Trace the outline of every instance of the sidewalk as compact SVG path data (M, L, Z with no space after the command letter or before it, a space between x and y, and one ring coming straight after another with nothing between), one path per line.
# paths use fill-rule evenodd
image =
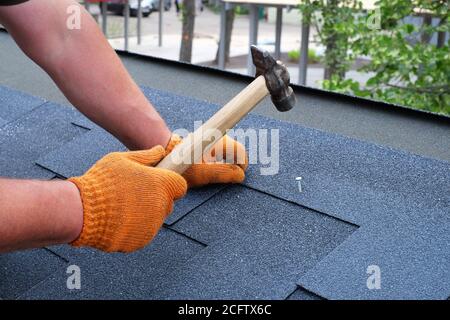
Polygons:
M142 35L141 44L137 45L137 18L130 17L128 51L178 61L180 48L182 26L180 17L176 15L174 7L168 12L163 12L163 45L158 47L158 38L159 12L154 12L147 18L142 18ZM205 10L197 15L195 23L195 37L193 42L192 63L211 66L211 62L215 60L218 47L220 28L220 16L205 7ZM234 23L230 53L231 57L247 55L249 50L249 25L248 16L236 16ZM123 16L108 15L108 36L110 44L116 49L124 49L123 26ZM284 24L282 34L281 51L286 53L300 48L300 26ZM258 45L270 51L274 50L275 24L261 20L259 24L259 30ZM324 69L317 65L309 65L307 73L307 86L320 87L319 83L323 78ZM242 65L227 67L227 70L247 75L246 59L243 59ZM288 67L291 75L292 83L298 83L298 66L290 63ZM352 70L347 75L364 83L370 76L366 74L362 74ZM315 44L310 42L310 47L321 53L324 49L317 48ZM309 40L314 40L313 29Z
M129 51L144 54L170 59L178 60L181 38L181 31L182 29L181 18L176 15L174 7L168 12L164 12L163 16L163 46L158 48L158 12L154 12L147 18L142 18L142 41L141 46L137 44L136 32L137 18L130 17L130 26ZM220 16L205 7L205 10L197 15L195 23L195 38L193 44L193 63L204 63L215 59L218 46L220 27ZM237 16L234 23L231 47L231 56L236 56L248 53L248 32L249 24L247 16ZM108 37L112 46L118 49L124 49L123 28L123 17L111 15L109 15L107 20L108 24ZM281 45L282 51L288 51L300 48L300 32L299 27L285 24L283 28L282 41ZM269 44L274 42L275 34L275 25L261 20L259 27L259 44Z

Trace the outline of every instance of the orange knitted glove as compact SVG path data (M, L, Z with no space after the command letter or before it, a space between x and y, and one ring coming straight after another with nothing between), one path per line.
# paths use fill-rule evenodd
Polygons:
M82 232L78 238L71 245L76 246L90 246L108 252L130 252L142 248L152 240L162 225L164 220L172 210L174 201L184 196L187 190L186 181L178 174L168 170L151 167L159 162L165 155L164 147L158 146L149 150L143 151L112 153L100 160L82 176L68 179L77 186L80 192L83 205L84 217Z
M243 145L227 136L225 136L215 144L208 153L203 154L202 163L193 165L182 174L188 183L188 187L198 187L210 184L219 183L240 183L244 181L245 177L245 172L248 166L248 161L247 154ZM173 134L166 148L166 155L170 153L176 145L182 141L180 136Z

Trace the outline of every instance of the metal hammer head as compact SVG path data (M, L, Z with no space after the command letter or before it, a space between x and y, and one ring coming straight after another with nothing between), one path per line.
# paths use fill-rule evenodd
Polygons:
M293 108L296 102L296 98L294 94L293 89L289 86L290 82L290 75L285 65L279 61L277 62L267 51L259 49L255 46L251 46L251 50L253 61L256 67L256 76L263 75L266 81L266 84L271 96L272 101L278 110L282 112L288 111Z

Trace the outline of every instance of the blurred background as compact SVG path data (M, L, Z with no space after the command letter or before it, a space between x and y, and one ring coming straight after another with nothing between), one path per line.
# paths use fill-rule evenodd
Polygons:
M94 17L114 48L150 56L206 66L244 74L255 74L248 54L250 43L266 49L288 65L293 83L379 100L437 113L450 115L450 52L449 48L450 16L449 0L240 0L121 0L99 1L80 1Z

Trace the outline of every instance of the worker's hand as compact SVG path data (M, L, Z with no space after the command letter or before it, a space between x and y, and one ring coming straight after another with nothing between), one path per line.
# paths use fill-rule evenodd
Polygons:
M210 184L219 183L240 183L244 181L245 177L245 172L248 166L248 159L247 154L243 145L230 137L225 136L213 146L210 151L203 156L202 163L198 164L193 164L183 175L187 182L189 187L198 187ZM176 145L182 141L180 136L173 134L166 148L166 155L170 153Z
M68 179L77 186L80 192L83 205L84 217L83 228L81 234L71 245L78 246L90 246L108 252L130 252L142 248L152 240L162 225L164 220L172 210L174 201L184 196L187 190L186 180L178 174L168 170L151 167L158 163L165 155L164 147L158 146L146 151L120 152L109 154L99 161L83 176Z

